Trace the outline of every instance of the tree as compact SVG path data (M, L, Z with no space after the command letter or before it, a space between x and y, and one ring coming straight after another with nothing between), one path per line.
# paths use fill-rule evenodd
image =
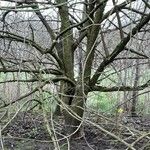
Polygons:
M136 0L124 1L118 4L115 0L113 0L113 6L109 11L107 6L108 0L78 0L71 2L67 0L46 1L40 1L32 0L26 1L8 0L13 5L1 7L1 28L0 32L1 46L2 51L0 60L1 64L0 72L8 73L9 72L24 72L34 76L34 78L25 80L23 82L41 82L40 86L34 89L30 94L32 94L51 82L58 83L60 95L59 103L62 109L62 113L64 117L67 128L66 132L71 133L77 133L79 127L82 122L82 118L84 113L87 97L90 92L97 91L101 92L124 91L136 91L141 90L149 86L150 80L139 86L126 85L122 84L110 87L103 86L99 83L106 78L102 78L104 71L114 65L120 59L142 59L144 60L150 58L142 52L132 48L131 44L133 40L140 41L140 35L149 34L150 6L147 0ZM105 36L115 32L120 34L119 38L113 36L112 39L116 44L109 46ZM135 5L137 3L141 3L141 10L138 10ZM128 51L129 56L123 57L125 51ZM133 21L129 14L137 16ZM50 78L46 78L42 75L46 74L51 75ZM3 107L7 107L10 103L6 103ZM139 38L134 36L139 34ZM22 97L16 100L22 100ZM18 49L20 45L22 49ZM25 27L21 28L23 24Z
M136 107L137 99L136 95L139 93L137 91L133 91L133 96L131 110L131 114L133 117L137 116L136 111ZM138 63L139 65L139 60L136 60L136 70L134 83L134 87L137 87L138 83L138 82L139 78L138 80L139 76L139 67Z

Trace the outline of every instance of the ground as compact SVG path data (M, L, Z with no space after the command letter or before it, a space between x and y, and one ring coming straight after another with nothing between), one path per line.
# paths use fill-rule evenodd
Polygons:
M17 115L7 127L3 130L2 135L1 145L3 145L4 149L5 150L54 150L53 143L52 145L51 139L48 133L44 122L41 115L36 113L28 113L22 112ZM127 146L103 132L99 129L92 125L85 123L83 125L83 133L81 137L74 139L70 141L70 149L73 150L124 150L128 147ZM122 126L117 126L117 129L115 124L107 120L107 121L102 119L98 120L95 121L95 123L100 125L102 127L118 136L130 144L139 138L143 134L150 132L150 122L149 118L146 118L141 121L142 120L138 121L135 119L131 119ZM134 148L137 150L150 150L150 133L149 135L144 137L140 140L135 143ZM59 131L59 133L63 134L63 129L62 131L63 126L61 118L59 118L59 125L58 122L54 122L56 129L56 133L58 137L60 146L62 150L65 150L66 142L61 135L57 134ZM93 118L93 122L94 121L93 117L91 118L86 118L91 121ZM4 122L3 125L5 124Z

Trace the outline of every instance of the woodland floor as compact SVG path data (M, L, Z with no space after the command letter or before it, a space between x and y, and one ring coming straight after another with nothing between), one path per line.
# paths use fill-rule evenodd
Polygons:
M50 139L49 134L48 134L42 118L43 117L38 114L28 113L19 113L12 121L4 130L2 133L2 137L1 144L4 148L4 150L54 150L53 145L50 141ZM113 124L115 123L111 123L108 121L100 120L96 120L95 122L108 131L112 132L113 133L118 136L125 141L130 144L137 140L137 139L142 138L136 142L135 143L134 148L137 150L150 150L150 134L141 138L141 136L145 134L150 132L150 118L146 118L139 119L141 118L136 118L126 122L123 126L119 126L116 131L116 125ZM98 128L88 124L84 124L84 132L83 136L77 139L72 140L70 143L71 150L126 150L127 146L112 137L106 133L103 132L99 129ZM65 146L66 140L60 140L59 143L61 147L61 150L66 150ZM57 124L55 121L56 131L57 131L61 133L62 131L61 132L63 125L61 124ZM63 137L60 135L58 135L58 139L60 139ZM92 116L89 120L93 120ZM1 147L0 147L1 150L3 148Z

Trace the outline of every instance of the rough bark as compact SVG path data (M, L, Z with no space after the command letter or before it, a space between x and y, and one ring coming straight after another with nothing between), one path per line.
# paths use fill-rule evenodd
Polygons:
M85 94L82 89L82 86L81 85L77 85L75 88L75 91L73 95L73 93L69 95L67 95L63 97L63 101L70 102L67 104L66 102L65 105L63 108L62 112L64 116L65 122L65 127L66 125L65 132L65 133L69 135L73 134L72 137L77 136L75 135L79 135L80 131L81 128L78 129L79 126L81 125L84 111L84 101L85 103L87 93ZM72 100L71 101L71 102L68 101Z

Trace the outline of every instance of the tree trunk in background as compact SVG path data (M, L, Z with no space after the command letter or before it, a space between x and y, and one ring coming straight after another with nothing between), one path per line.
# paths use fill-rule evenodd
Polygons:
M133 91L132 97L133 99L132 98L131 111L131 116L133 117L137 116L136 111L136 106L138 99L138 97L136 96L138 93L138 91ZM137 58L136 62L135 75L134 83L134 87L137 87L138 86L139 74L139 61Z
M62 115L60 106L61 104L60 100L61 100L63 96L62 97L63 91L63 86L64 82L62 81L60 81L59 85L57 87L57 91L59 100L57 101L56 108L54 114L54 115L59 116L61 116Z
M58 101L56 107L54 114L55 115L57 116L61 116L60 103Z
M123 97L124 105L124 109L128 114L128 105L127 102L128 104L127 99L127 91L123 91ZM127 84L127 69L125 69L124 74L124 86L128 85ZM127 64L126 60L123 60L124 67L128 66L127 65Z

